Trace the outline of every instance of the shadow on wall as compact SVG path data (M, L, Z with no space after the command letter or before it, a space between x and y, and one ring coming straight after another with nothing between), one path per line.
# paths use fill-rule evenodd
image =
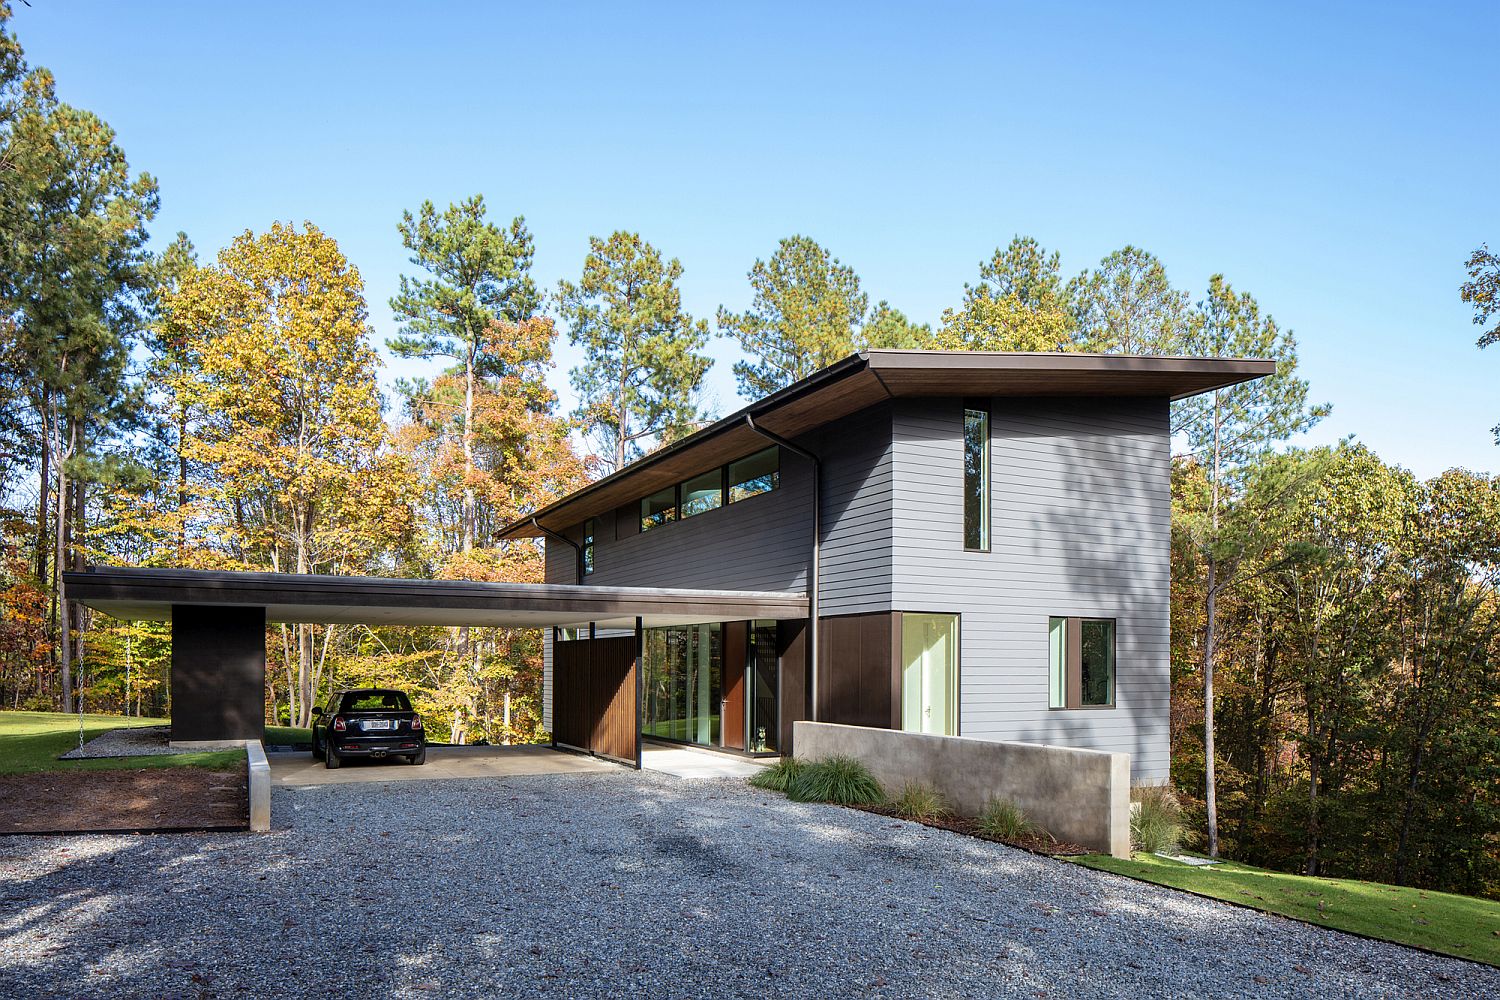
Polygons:
M1168 767L1170 712L1170 474L1169 403L1154 399L1119 399L1102 406L1081 401L1055 401L1044 409L1007 415L1003 420L1006 440L1032 456L1045 453L1054 478L1046 485L1056 501L1025 519L1031 558L1060 561L1070 604L1049 613L1116 618L1116 708L1049 712L1046 724L1016 735L1021 741L1058 742L1065 731L1071 744L1131 753L1135 781L1146 768L1156 777ZM1004 475L1002 463L996 461L997 475Z

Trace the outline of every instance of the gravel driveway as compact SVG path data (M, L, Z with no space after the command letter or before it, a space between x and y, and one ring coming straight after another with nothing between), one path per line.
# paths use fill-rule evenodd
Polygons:
M615 773L282 788L274 792L275 833L0 839L0 996L297 997L311 996L806 997L1500 997L1500 971L1269 917L922 827L834 807L798 805L735 781L694 781L623 771Z

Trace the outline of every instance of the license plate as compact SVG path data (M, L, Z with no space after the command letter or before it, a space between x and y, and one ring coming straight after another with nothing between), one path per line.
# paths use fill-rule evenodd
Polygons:
M361 723L361 726L364 731L387 730L392 729L392 722L389 720L368 720Z

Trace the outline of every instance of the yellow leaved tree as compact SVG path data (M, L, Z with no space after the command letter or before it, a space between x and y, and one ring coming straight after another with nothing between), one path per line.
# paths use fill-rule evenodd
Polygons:
M197 362L175 374L171 387L181 412L193 414L182 449L199 473L197 488L218 521L212 528L243 566L292 573L355 573L381 563L410 530L409 484L403 461L390 449L376 380L377 356L367 342L369 331L361 277L333 240L313 225L274 224L266 233L242 233L208 266L191 268L162 300L164 321ZM289 714L295 725L306 725L334 628L300 625L281 627Z

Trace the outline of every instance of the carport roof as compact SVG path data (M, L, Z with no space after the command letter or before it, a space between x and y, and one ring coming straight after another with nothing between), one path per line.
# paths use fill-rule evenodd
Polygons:
M539 627L595 624L605 627L633 627L638 616L647 627L745 619L794 619L807 617L807 596L796 593L421 580L363 577L102 567L64 574L68 596L90 607L120 619L170 621L174 604L201 607L265 607L268 622L385 625Z

